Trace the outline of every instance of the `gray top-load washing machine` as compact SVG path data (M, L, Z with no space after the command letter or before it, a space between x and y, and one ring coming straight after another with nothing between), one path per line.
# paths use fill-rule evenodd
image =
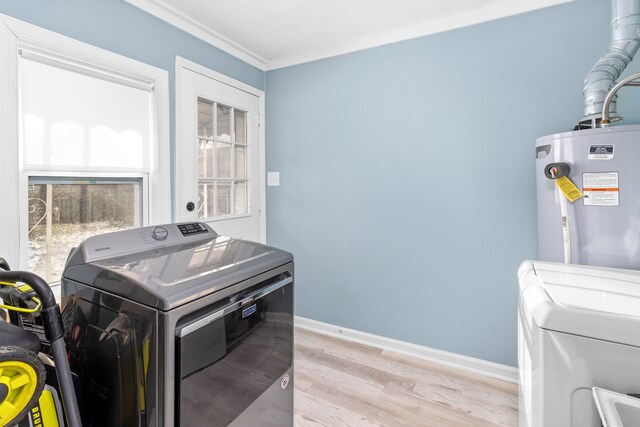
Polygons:
M62 303L67 345L72 369L80 378L84 425L91 426L275 426L293 426L293 374L292 370L293 340L293 256L287 252L256 243L220 236L205 223L183 223L133 229L88 238L70 254L62 277Z

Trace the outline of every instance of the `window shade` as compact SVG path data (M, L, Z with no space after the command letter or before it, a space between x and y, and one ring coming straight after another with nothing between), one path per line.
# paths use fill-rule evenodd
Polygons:
M21 71L20 94L23 122L23 166L25 170L82 171L125 171L148 172L150 167L151 113L152 90L124 84L69 69L68 65L58 67L22 57L20 61Z

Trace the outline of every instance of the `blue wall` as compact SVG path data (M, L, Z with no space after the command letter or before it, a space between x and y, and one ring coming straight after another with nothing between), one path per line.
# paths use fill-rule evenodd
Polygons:
M171 154L174 159L175 147L175 116L174 101L175 87L174 83L175 57L180 56L236 79L264 91L264 72L160 20L121 0L0 0L0 13L25 21L55 32L154 66L167 70L169 75ZM175 164L171 162L171 173L173 178Z
M572 3L457 30L274 71L267 72L267 170L281 172L281 187L268 187L268 243L294 252L296 259L296 309L298 315L367 332L505 364L516 366L517 267L522 260L536 257L537 235L533 148L537 137L571 129L582 116L582 79L609 43L610 4L601 0L579 0ZM623 99L618 111L629 111Z

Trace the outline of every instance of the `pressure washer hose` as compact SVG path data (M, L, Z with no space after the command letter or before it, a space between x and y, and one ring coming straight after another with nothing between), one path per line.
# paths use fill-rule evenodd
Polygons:
M34 273L19 271L0 271L0 281L15 282L21 282L30 286L39 297L42 303L41 314L46 337L50 342L53 353L56 369L56 373L60 387L62 400L68 427L82 427L80 414L64 341L64 327L59 306L48 284L40 277Z

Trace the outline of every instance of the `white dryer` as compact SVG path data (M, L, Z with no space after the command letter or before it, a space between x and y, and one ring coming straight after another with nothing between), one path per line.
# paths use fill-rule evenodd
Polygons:
M601 427L600 419L592 397L592 387L596 386L621 393L640 393L640 271L532 261L524 261L518 271L520 292L518 320L519 404L520 426L539 427Z

